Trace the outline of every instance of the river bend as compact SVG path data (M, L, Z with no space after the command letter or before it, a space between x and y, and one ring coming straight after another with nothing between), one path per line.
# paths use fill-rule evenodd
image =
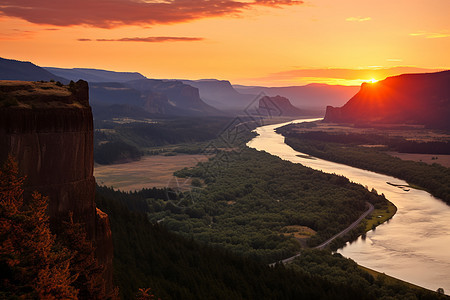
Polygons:
M354 242L338 250L343 256L351 258L361 265L432 290L443 288L446 293L450 293L450 207L443 202L424 191L413 189L406 191L385 183L407 184L405 181L392 177L320 159L309 159L296 156L304 154L294 150L284 143L284 137L273 130L293 122L257 127L256 131L259 135L246 144L252 148L270 153L286 160L328 173L333 173L344 176L356 183L362 184L370 189L374 188L397 206L398 210L395 216L389 221L379 226L375 230L368 232L365 239L361 238ZM319 119L303 119L294 121L294 123L317 120Z

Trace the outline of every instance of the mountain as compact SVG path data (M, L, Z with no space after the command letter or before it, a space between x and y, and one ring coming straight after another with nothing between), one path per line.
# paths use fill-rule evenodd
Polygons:
M273 97L263 96L259 101L258 112L263 115L276 116L303 116L308 114L306 112L294 106L290 103L289 99L279 96Z
M333 105L335 106L342 105L352 96L358 91L358 87L320 84L311 84L304 86L272 87L263 87L257 86L257 87L237 85L232 86L240 93L258 95L262 93L268 96L273 97L279 95L288 98L293 105L302 109L314 110L324 113L327 105Z
M205 103L200 97L198 89L179 81L167 80L151 80L138 73L124 72L118 72L103 70L74 68L76 69L51 68L42 68L29 62L24 62L0 58L0 79L9 80L46 81L53 80L68 84L70 80L76 81L81 78L90 82L89 92L94 111L94 118L109 116L113 117L125 114L118 111L118 107L122 106L128 111L136 115L147 115L141 111L143 110L150 114L163 115L189 116L206 115L225 115L221 111ZM115 107L110 108L111 104Z
M328 106L324 122L369 123L402 124L418 124L425 125L431 128L437 128L450 129L450 71L441 71L443 72L415 74L405 74L393 77L389 77L384 80L374 83L363 83L359 92L350 99L346 104L339 108Z
M96 245L96 256L100 264L104 266L102 287L108 294L113 293L112 269L113 247L108 215L95 207L95 179L93 175L94 164L93 159L93 119L89 103L87 82L81 80L66 86L59 83L46 82L0 81L0 162L4 162L10 154L17 162L20 173L26 176L23 200L29 201L34 190L49 198L48 211L52 233L63 232L71 213L75 222L82 224L88 236Z
M229 81L225 80L207 79L201 80L180 80L184 83L199 89L199 93L202 100L208 104L219 109L227 111L241 111L245 109L256 96L251 94L242 94L235 90Z
M130 81L126 83L126 86L130 87L139 91L145 95L152 95L151 99L156 103L162 104L165 100L164 109L171 109L173 114L178 114L177 111L186 115L224 115L224 113L217 109L207 104L200 98L199 89L196 88L177 80L166 80L144 79L142 80ZM156 99L159 94L160 99Z
M47 70L53 74L75 81L82 79L89 82L117 82L121 83L133 80L146 79L146 77L139 73L135 72L118 72L98 69L80 68L74 68L70 69L50 67L44 67L43 69Z
M59 81L63 83L67 83L70 82L66 79L58 76L30 62L21 61L2 58L0 58L0 80L13 80L34 81L38 81L42 80L47 81L52 80Z

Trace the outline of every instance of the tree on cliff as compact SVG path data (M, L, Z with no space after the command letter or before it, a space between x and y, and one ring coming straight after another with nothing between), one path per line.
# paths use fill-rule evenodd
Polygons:
M70 262L73 256L69 250L57 243L54 235L50 232L49 219L47 212L48 198L34 192L28 204L23 202L23 185L25 178L19 175L17 164L10 156L0 171L0 298L22 298L31 299L35 298L46 299L76 299L78 291L71 285L77 278L77 274L70 275Z
M95 256L95 247L93 241L89 240L82 224L73 222L73 214L70 212L68 221L62 223L62 232L58 234L58 238L64 246L72 250L74 254L71 263L71 274L77 277L72 285L79 290L78 298L82 299L103 299L108 298L105 292L103 274L104 270L104 266L99 264Z

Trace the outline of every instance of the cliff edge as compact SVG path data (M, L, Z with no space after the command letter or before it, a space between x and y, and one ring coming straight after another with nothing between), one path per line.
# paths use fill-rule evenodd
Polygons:
M93 121L91 108L89 104L89 92L87 82L81 80L76 83L72 82L67 86L57 82L0 81L0 142L0 161L5 161L9 153L17 160L20 172L26 177L24 198L30 197L31 192L37 191L49 198L49 212L51 229L56 232L63 221L67 221L67 217L72 211L74 221L84 225L89 238L95 241L97 258L100 264L105 265L104 280L107 293L113 293L112 269L113 248L108 216L95 207L95 179L93 175Z

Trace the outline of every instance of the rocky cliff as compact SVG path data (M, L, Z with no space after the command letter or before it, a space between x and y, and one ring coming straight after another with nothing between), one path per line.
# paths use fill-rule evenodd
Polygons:
M89 238L96 241L98 261L105 266L105 287L108 292L112 292L112 261L113 253L111 233L107 216L95 208L95 180L93 174L93 125L92 114L89 102L87 82L81 81L65 86L59 83L42 82L0 81L0 161L4 161L10 153L18 160L20 172L27 176L25 192L25 200L35 189L49 198L49 210L51 229L57 231L62 221L66 221L70 211L73 212L73 220L84 224Z
M277 116L298 116L305 115L305 112L298 108L293 106L287 98L280 96L271 97L265 96L259 100L259 104L258 109L260 113L264 115Z
M450 129L450 71L445 71L441 72L424 74L406 74L393 77L389 77L384 80L374 83L363 83L358 93L354 96L343 106L339 108L328 106L324 120L326 122L336 122L357 123L374 124L378 123L395 124L421 124L433 128Z
M256 95L246 94L242 94L236 91L228 80L203 79L202 80L182 80L182 82L198 89L200 94L201 99L210 105L221 110L231 111L236 110L240 113L257 97Z
M150 98L158 100L158 103L164 103L164 98L167 104L165 109L167 112L170 107L182 113L182 115L200 116L209 115L222 115L224 113L205 103L200 97L198 89L177 80L166 80L146 79L144 80L140 80L127 82L126 85L140 91L144 94L150 96ZM154 96L159 94L159 98Z

